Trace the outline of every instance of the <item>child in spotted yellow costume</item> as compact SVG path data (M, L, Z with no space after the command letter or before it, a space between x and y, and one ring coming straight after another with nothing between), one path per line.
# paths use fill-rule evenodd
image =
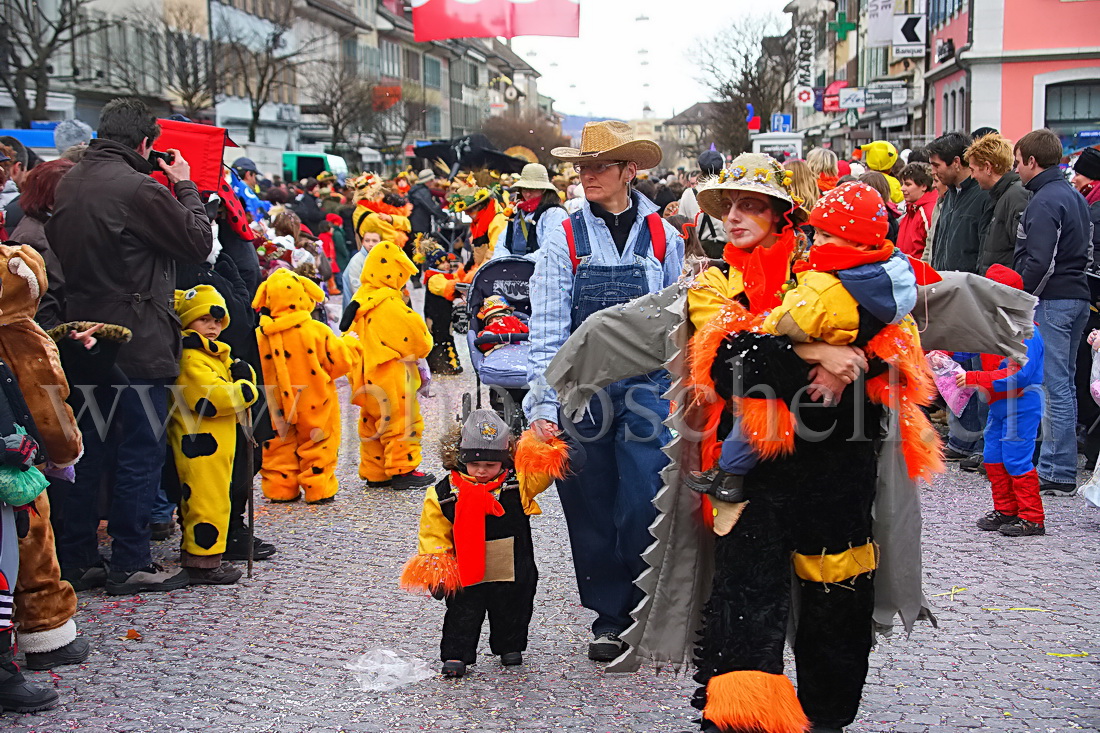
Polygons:
M179 390L174 392L175 403L169 427L169 439L181 488L180 515L183 527L181 565L187 570L192 584L228 584L240 579L241 571L221 559L226 547L231 509L230 495L237 438L237 415L257 401L256 374L246 362L232 358L229 346L216 340L229 322L226 301L212 285L199 285L187 291L176 290L175 309L183 327Z
M338 488L334 473L340 439L340 411L334 380L349 373L362 356L361 347L354 333L339 337L325 324L311 318L314 306L324 301L324 294L315 283L288 270L278 269L261 285L252 305L261 313L257 333L265 383L270 387L269 407L276 436L265 442L261 474L264 494L272 501L297 501L304 488L306 502L314 503L331 500Z
M403 302L402 289L409 278L417 272L416 266L394 242L384 241L370 250L361 275L361 285L345 313L341 327L345 330L350 327L358 336L363 348L363 359L351 374L352 402L361 408L359 425L360 447L359 474L371 487L425 488L434 482L434 477L417 471L421 460L421 440L424 425L416 398L421 382L416 362L432 350L433 340L422 317Z

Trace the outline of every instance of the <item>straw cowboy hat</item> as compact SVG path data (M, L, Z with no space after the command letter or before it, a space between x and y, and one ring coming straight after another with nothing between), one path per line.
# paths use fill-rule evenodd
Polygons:
M529 163L524 166L520 175L513 183L511 187L515 189L544 190L557 191L557 187L550 181L547 170L543 165L536 163Z
M626 123L615 121L586 122L582 131L580 149L567 147L553 148L551 153L554 157L572 163L607 161L627 161L636 163L639 169L648 169L657 166L662 158L661 147L651 140L635 140L632 129Z
M796 201L791 188L793 174L783 169L775 159L763 153L744 153L733 160L730 166L701 181L696 190L696 196L699 207L707 214L719 219L723 218L723 191L753 191L782 201L792 206L791 219L795 224L805 223L808 214L801 206L802 201Z

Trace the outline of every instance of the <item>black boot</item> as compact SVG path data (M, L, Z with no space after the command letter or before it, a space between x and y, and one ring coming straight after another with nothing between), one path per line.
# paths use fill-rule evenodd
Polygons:
M728 473L716 468L703 473L691 472L684 477L684 484L693 491L711 496L719 500L731 503L737 503L744 500L743 476Z
M55 690L32 685L26 681L21 671L14 661L14 651L12 647L12 630L0 631L0 710L22 713L29 713L53 708L58 702L59 696Z

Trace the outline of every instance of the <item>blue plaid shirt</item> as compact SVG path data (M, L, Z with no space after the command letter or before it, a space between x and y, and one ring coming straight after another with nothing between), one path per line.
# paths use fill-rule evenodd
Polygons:
M529 421L543 419L557 423L559 406L557 394L545 381L545 370L571 333L571 314L574 274L564 227L559 226L539 234L539 254L530 287L532 314L530 321L530 343L527 370L530 391L524 401L524 409ZM646 225L644 216L657 211L656 205L640 193L633 192L638 213L621 255L605 222L593 214L589 203L585 200L582 210L591 242L592 253L588 260L593 265L628 265L634 262L634 245L641 228ZM684 241L670 224L663 222L666 236L666 248L663 265L651 250L644 260L649 292L656 292L677 281L682 272L684 257Z

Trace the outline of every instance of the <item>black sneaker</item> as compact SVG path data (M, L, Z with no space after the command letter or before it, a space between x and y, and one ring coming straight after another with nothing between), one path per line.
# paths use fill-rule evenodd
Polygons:
M33 670L47 670L58 666L79 664L85 661L90 654L90 645L83 637L78 637L61 648L47 652L31 653L26 653L26 668Z
M1018 517L1005 514L997 510L992 510L977 520L976 525L979 529L987 531L996 531L1003 525L1016 521Z
M1077 491L1077 487L1075 483L1064 483L1044 481L1040 480L1040 494L1045 496L1064 497L1070 497L1076 495Z
M227 561L247 561L248 535L245 533L240 535L230 534L223 557ZM277 552L275 546L258 538L254 538L253 545L253 560L263 560L269 558Z
M627 645L614 633L607 632L596 636L589 645L588 650L588 658L593 661L606 662L612 661L622 654Z
M366 481L365 484L366 488L376 489L385 488L390 488L392 485L392 479L387 479L383 481Z
M457 660L449 660L444 662L441 672L444 677L451 678L461 678L466 673L466 665L464 662Z
M1016 518L1013 522L1002 525L998 530L1004 535L1012 537L1037 536L1045 535L1045 525L1028 521L1021 518Z
M231 563L223 561L217 568L205 568L187 567L185 570L191 585L199 585L203 584L214 585L227 585L236 583L242 577L242 571Z
M150 539L153 541L162 541L171 537L175 530L176 524L170 521L168 522L155 522L150 524Z
M174 590L185 587L189 584L189 577L185 568L174 571L166 570L158 564L153 563L148 567L128 573L120 571L113 571L108 574L105 586L106 592L111 595L128 595L146 592L160 592Z
M62 580L70 583L74 590L78 592L93 588L102 587L107 583L108 569L106 562L101 559L98 564L88 567L67 568L62 569L61 576Z
M501 655L500 659L503 666L517 666L523 664L523 657L521 652L509 652Z
M437 479L433 474L422 472L418 470L392 477L391 482L391 488L395 491L421 489L426 489L436 483Z
M959 466L961 470L969 472L977 472L983 467L983 458L981 454L976 454L964 459L959 462Z
M970 457L971 453L958 451L946 445L943 450L943 457L945 461L954 462L958 462Z

